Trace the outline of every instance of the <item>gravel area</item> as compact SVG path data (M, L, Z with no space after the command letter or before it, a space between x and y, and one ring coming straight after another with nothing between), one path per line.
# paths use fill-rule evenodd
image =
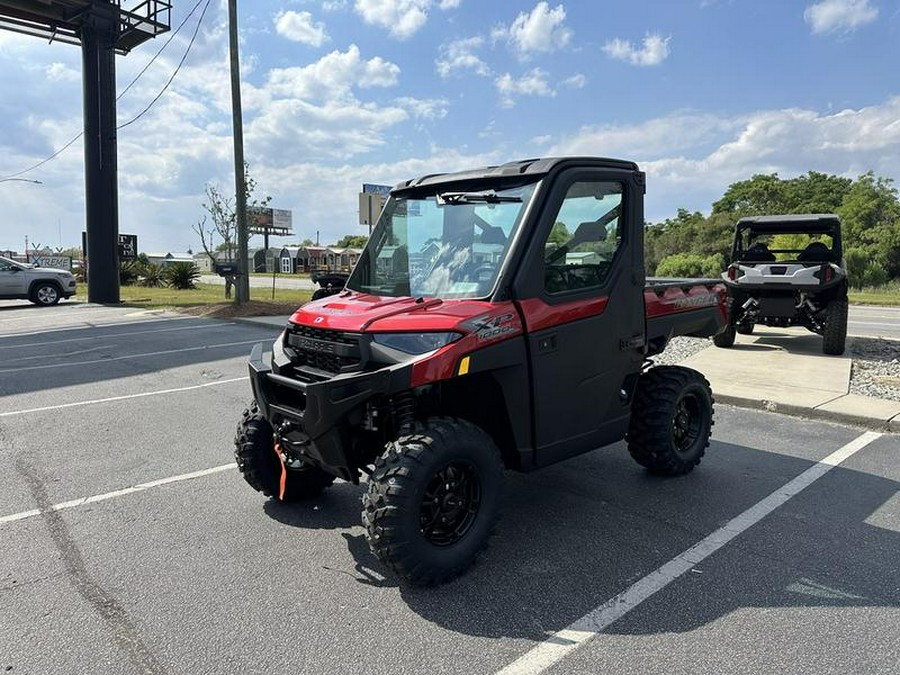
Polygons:
M855 337L848 339L848 351L852 359L850 393L889 400L900 401L900 341L877 338ZM658 365L671 365L679 363L700 351L712 346L711 340L702 338L676 337L669 344L663 353L652 359Z
M669 343L664 351L659 355L652 357L653 362L658 365L674 365L684 360L708 347L712 346L712 341L706 338L686 337L675 337Z
M867 396L900 401L900 341L875 338L854 337L848 340L850 353L853 358L850 387L851 393Z

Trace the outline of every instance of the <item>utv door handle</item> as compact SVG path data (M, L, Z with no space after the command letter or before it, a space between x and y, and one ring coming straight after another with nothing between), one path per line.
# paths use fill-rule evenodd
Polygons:
M537 348L539 353L548 353L557 350L557 338L556 333L539 338L538 341Z

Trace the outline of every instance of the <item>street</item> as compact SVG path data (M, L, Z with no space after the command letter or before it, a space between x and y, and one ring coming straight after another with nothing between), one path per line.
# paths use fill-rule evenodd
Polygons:
M900 495L900 440L896 435L718 405L712 445L698 470L677 480L653 477L632 462L621 443L528 475L508 473L503 516L488 550L468 574L445 586L427 589L400 586L368 550L359 521L362 487L339 482L318 499L290 506L266 499L243 482L231 459L234 428L250 397L245 362L252 343L271 341L276 331L252 325L74 303L46 309L8 303L0 306L0 467L4 480L0 507L0 672L25 673L438 673L645 673L894 673L900 657Z
M848 324L848 334L860 336L879 337L894 339L900 339L900 308L890 307L860 306L850 306Z
M851 305L849 310L848 331L850 335L896 339L900 339L900 308L890 307L862 306ZM307 277L280 275L276 277L276 288L313 290L319 287ZM251 276L250 281L251 287L264 287L271 288L273 278L267 277ZM205 275L200 278L201 283L224 285L224 278L212 275Z

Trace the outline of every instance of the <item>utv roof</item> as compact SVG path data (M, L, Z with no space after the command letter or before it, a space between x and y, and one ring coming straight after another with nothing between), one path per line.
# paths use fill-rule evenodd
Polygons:
M794 233L798 232L814 234L818 233L823 234L830 233L840 226L840 218L834 214L797 214L793 215L754 216L741 218L736 225L736 229L751 229L755 232L767 234L787 232Z
M485 180L498 179L515 183L522 177L538 178L556 169L566 168L566 166L607 168L631 171L639 171L637 164L631 161L597 157L551 157L549 158L536 158L514 161L499 165L488 166L459 172L431 174L399 183L393 188L392 192L397 192L446 184L477 183Z

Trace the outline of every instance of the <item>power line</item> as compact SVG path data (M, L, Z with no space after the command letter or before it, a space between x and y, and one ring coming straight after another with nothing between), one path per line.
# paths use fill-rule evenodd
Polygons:
M124 95L144 74L174 39L204 0L199 0L156 53L116 98L116 101L120 100ZM14 178L30 172L42 166L55 158L77 141L85 134L81 131L52 154L39 162L27 168L0 178L2 180ZM197 30L211 1L207 1L197 25ZM187 55L187 51L178 66L179 70ZM191 41L191 46L197 33L196 28ZM132 120L121 126L125 126L136 120ZM167 88L175 75L166 84ZM161 96L162 91L156 98Z
M164 86L159 92L144 109L130 120L116 127L120 130L128 126L140 119L145 113L149 111L152 107L162 96L168 88L180 70L191 50L211 0L207 0L195 27L194 32L186 49L178 65Z
M198 0L197 2L175 30L171 34L162 46L137 75L123 90L116 98L117 101L135 84L178 34L182 28L193 15L204 0Z

